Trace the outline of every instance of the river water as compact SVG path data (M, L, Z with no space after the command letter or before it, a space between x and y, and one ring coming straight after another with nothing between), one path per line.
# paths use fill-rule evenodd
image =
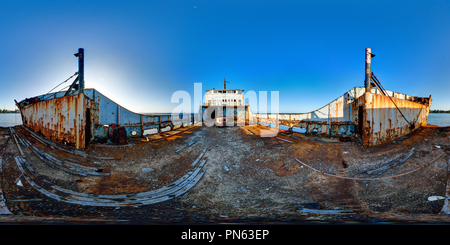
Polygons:
M430 113L428 117L427 124L435 125L438 126L442 127L446 126L450 126L450 113Z
M450 126L450 114L448 113L430 113L428 117L427 124L429 124L443 127L446 126ZM3 127L8 127L22 124L21 117L22 116L18 113L11 113L1 114L0 112L0 126Z
M20 113L0 113L0 127L8 127L22 124L22 121Z

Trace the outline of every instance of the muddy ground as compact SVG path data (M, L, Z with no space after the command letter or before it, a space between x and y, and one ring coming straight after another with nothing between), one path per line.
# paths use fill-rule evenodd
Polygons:
M177 223L271 223L290 224L314 222L429 222L446 223L450 221L449 215L439 214L444 204L444 200L429 201L428 196L446 196L448 164L450 157L450 129L428 125L412 134L380 147L364 148L358 140L341 142L336 138L319 137L279 131L277 137L261 137L262 131L270 129L262 126L228 127L191 127L175 130L184 132L171 136L166 132L164 136L156 135L130 140L127 146L99 146L92 143L85 152L91 156L105 156L119 158L115 160L104 160L76 155L49 147L36 140L20 126L15 127L19 136L33 143L37 148L63 160L69 160L87 166L98 167L109 176L81 176L52 168L42 161L28 148L22 149L29 164L49 183L78 192L101 194L121 194L136 193L161 188L175 181L188 172L191 165L204 149L209 147L203 156L206 161L205 174L197 184L184 195L164 202L149 205L117 207L86 206L58 201L39 192L24 179L14 159L20 153L7 128L0 128L1 185L6 207L14 215L0 215L0 222L8 223L23 222L64 222L81 223L88 222L111 223L122 222L170 224ZM176 153L182 147L195 140L194 144ZM310 166L323 172L315 171L305 165Z

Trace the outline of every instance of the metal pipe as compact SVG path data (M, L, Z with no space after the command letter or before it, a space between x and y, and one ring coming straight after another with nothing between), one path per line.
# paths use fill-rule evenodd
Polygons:
M365 92L370 92L371 88L370 86L371 74L371 56L372 58L371 52L371 48L366 48L365 51L366 56L365 61Z
M78 73L79 83L79 93L84 93L85 84L84 83L84 50L83 48L79 48L78 53L79 69Z

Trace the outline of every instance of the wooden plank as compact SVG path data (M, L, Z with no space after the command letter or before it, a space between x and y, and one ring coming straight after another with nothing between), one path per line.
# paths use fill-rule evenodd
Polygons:
M282 138L276 137L278 139L286 142L293 143L293 142Z
M251 131L247 128L246 127L246 131L250 133L251 135L255 135L255 133Z
M195 140L190 142L189 143L176 151L176 153L178 153L184 149L185 148L189 147L195 143L196 141Z
M30 145L32 150L36 155L42 161L51 167L55 169L59 169L73 174L84 176L90 175L103 176L109 176L109 173L96 172L99 170L97 167L84 166L79 164L68 161L62 161L45 152L41 151L25 139L22 139L24 143Z
M205 147L201 154L199 156L191 165L191 167L195 166L198 162L203 156L206 151L206 150L209 148Z
M15 135L16 134L12 134L12 136L14 139L17 147L22 157L22 158L26 158L26 157L19 144Z
M159 189L146 192L142 192L137 194L131 195L126 194L116 195L99 195L83 193L77 192L70 190L54 185L50 186L54 189L60 191L64 193L71 194L74 198L85 201L93 201L89 199L95 199L105 201L103 200L116 199L133 199L140 202L145 201L150 198L151 199L159 198L165 195L171 195L171 193L175 192L192 182L196 177L200 171L200 169L204 164L207 160L203 160L199 167L195 171L185 175L177 181L165 187ZM104 202L109 202L108 200Z
M80 156L92 158L106 160L120 160L120 158L114 157L106 157L94 156L86 154L86 153L79 150L69 149L63 148L65 147L60 146L56 143L49 140L45 139L41 137L31 130L26 127L22 125L21 124L22 128L23 128L29 132L33 138L37 139L40 142L44 144L72 154Z
M34 188L45 195L56 200L75 204L93 206L135 206L144 205L166 201L181 195L189 190L198 182L205 172L201 170L207 160L203 160L194 170L189 172L181 178L168 186L155 190L147 192L142 192L137 194L105 195L100 195L77 192L54 185L50 187L55 191L68 194L71 196L61 196L40 186L30 178L26 160L16 155L15 160L17 165L28 183ZM203 155L207 148L205 148L199 158Z

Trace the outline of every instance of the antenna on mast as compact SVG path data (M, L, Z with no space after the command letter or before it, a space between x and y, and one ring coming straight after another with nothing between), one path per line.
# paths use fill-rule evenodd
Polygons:
M230 83L224 79L226 78L224 78L223 82L218 82L220 83L224 83L224 85L223 89L226 89L226 83Z

